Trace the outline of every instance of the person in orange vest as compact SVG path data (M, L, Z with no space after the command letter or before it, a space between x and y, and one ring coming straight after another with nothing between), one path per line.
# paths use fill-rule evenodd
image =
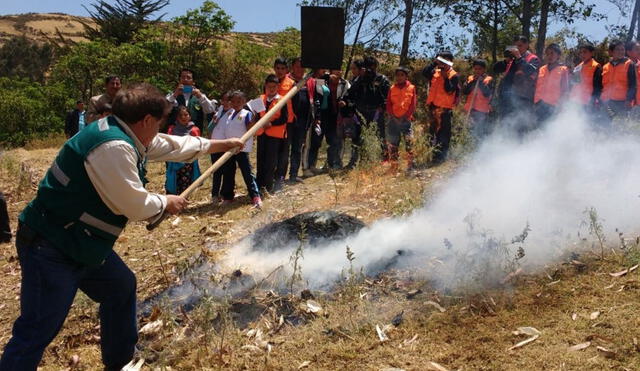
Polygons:
M287 147L287 124L293 122L294 118L291 102L289 101L284 107L271 118L270 122L257 132L257 175L256 180L260 189L265 189L270 193L274 193L274 184L276 180L276 171L278 164L278 160ZM260 113L260 117L264 116L269 110L279 102L282 97L278 93L278 89L279 81L276 75L272 74L267 76L264 87L265 94L261 95L266 110Z
M625 53L627 57L637 64L639 62L640 58L640 45L638 41L632 40L625 43Z
M494 79L486 74L487 62L483 59L475 59L472 63L473 75L469 76L462 89L462 94L467 97L464 108L469 116L472 134L477 141L488 135L490 131L488 116L491 110L490 102L492 98L494 87Z
M278 94L283 97L294 87L296 83L290 75L289 72L289 64L285 58L279 57L274 62L274 72L278 79ZM276 173L276 180L274 186L274 193L282 190L289 165L289 161L291 142L288 138L286 148L280 153ZM294 132L295 117L294 115L294 120L289 123L287 128L287 132Z
M538 128L556 113L558 107L562 102L564 97L569 91L569 68L559 61L562 54L561 47L557 44L553 43L548 45L545 49L544 59L546 63L539 69L534 100L534 110L538 121L537 126Z
M404 138L408 154L408 171L413 171L413 160L411 150L413 116L415 112L417 103L417 94L416 87L408 79L410 71L407 67L399 66L395 71L395 83L391 87L388 94L386 108L389 118L386 127L386 139L388 147L389 157L396 167L398 159L398 149L401 139Z
M626 118L636 98L637 86L637 82L636 67L632 60L625 56L625 47L623 42L616 40L609 44L609 52L611 59L603 68L602 75L603 90L601 96L602 104L611 118Z
M600 97L602 90L602 66L593 57L595 49L593 45L589 43L579 45L579 55L582 62L573 69L571 77L572 88L571 86L570 100L574 103L582 107L586 112L591 113L595 112L600 103Z
M459 96L459 78L457 72L452 68L453 64L453 56L451 52L447 51L442 51L436 57L435 61L425 68L422 72L429 82L429 91L426 102L431 118L429 129L433 144L436 148L433 164L441 163L446 159L449 148L452 130L452 111L456 104Z

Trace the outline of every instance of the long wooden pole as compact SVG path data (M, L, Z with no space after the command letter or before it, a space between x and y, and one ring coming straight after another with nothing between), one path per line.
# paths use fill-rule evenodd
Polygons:
M257 131L270 122L271 118L284 107L284 106L306 83L306 82L311 75L310 73L301 80L274 106L253 126L239 139L244 143L255 135ZM236 153L233 151L227 151L204 172L185 190L180 195L181 197L188 198L197 188ZM164 213L155 221L147 225L147 230L151 231L157 227L167 216L166 210L162 212Z

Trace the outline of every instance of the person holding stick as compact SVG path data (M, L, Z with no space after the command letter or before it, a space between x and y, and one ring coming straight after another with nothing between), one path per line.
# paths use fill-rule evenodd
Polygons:
M161 92L149 84L141 84L120 91L112 101L112 115L88 127L65 143L39 186L37 194L20 215L16 239L16 247L22 271L20 316L14 323L12 335L0 360L0 370L36 370L45 349L60 330L78 289L99 303L102 359L106 370L119 370L131 361L138 338L136 311L136 279L133 273L113 250L113 246L129 220L158 220L166 213L177 214L187 206L186 198L175 195L161 195L148 192L144 187L147 160L189 162L206 153L238 150L243 147L242 141L236 138L218 141L197 137L158 134L160 125L166 118L171 107Z
M476 140L480 140L490 134L490 130L488 117L491 110L490 102L492 98L494 86L493 77L486 75L487 63L484 59L475 59L472 63L473 75L469 76L462 89L462 93L467 97L464 108L467 113L467 118L470 125L472 134Z

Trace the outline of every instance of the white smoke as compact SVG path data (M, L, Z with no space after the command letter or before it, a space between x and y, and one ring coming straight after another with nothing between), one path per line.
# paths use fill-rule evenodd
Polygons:
M399 249L416 253L404 260L418 272L422 272L427 258L448 255L445 239L452 245L451 250L461 253L470 246L469 224L464 219L472 214L475 228L490 231L492 236L507 241L520 234L528 222L531 230L525 244L526 257L521 262L528 265L540 265L554 261L578 240L578 230L584 235L588 233L583 221L588 219L584 212L586 208L595 207L608 233L612 233L617 228L630 233L637 232L640 225L640 139L613 129L595 130L582 113L575 109L566 109L543 129L528 136L524 142L505 136L495 135L487 140L456 175L443 186L439 195L409 217L377 221L352 237L321 247L305 250L301 263L303 276L313 288L335 281L348 265L344 250L348 245L356 256L355 265L364 267L394 256ZM246 244L232 249L228 256L231 264L266 274L279 265L287 266L292 248L267 253L250 251ZM451 264L449 269L467 269L462 267Z

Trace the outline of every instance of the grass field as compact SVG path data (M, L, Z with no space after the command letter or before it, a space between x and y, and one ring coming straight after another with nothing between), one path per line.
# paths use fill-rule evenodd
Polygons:
M175 312L161 309L142 321L158 327L141 335L140 354L146 360L143 369L200 370L204 369L263 370L579 370L640 370L638 299L640 287L637 269L619 277L610 276L630 265L620 255L610 254L601 260L597 250L581 253L580 262L561 262L537 272L523 272L502 287L468 297L435 291L428 283L413 279L411 272L395 271L367 280L351 274L334 292L313 294L321 310L314 313L299 295L279 296L259 289L243 302L218 297L206 300L191 313ZM245 195L228 207L213 206L209 201L210 181L191 198L191 206L177 226L172 226L173 217L150 234L143 223L131 223L114 248L137 274L139 301L152 296L179 280L178 273L200 256L215 260L217 255L204 247L206 243L226 244L236 241L264 225L307 211L332 209L355 215L366 223L404 214L428 201L460 165L452 161L438 167L419 171L415 178L384 168L340 174L334 179L326 175L317 176L266 199L263 210L252 209ZM63 329L45 353L42 370L100 370L98 306L79 293ZM0 188L7 196L14 229L17 215L35 193L36 186L56 154L55 148L5 151L0 158ZM0 347L9 340L11 324L19 313L20 270L13 244L1 244L0 249L0 270L3 275L0 292ZM233 323L234 310L244 305L260 309L262 315L243 330ZM150 164L150 190L162 191L164 164ZM514 335L518 327L532 327L541 332L535 340L514 349L509 349L534 335ZM297 327L281 319L282 313L295 313L306 322ZM210 160L202 159L201 166L206 169ZM398 326L390 325L395 317ZM577 344L581 350L570 349Z

